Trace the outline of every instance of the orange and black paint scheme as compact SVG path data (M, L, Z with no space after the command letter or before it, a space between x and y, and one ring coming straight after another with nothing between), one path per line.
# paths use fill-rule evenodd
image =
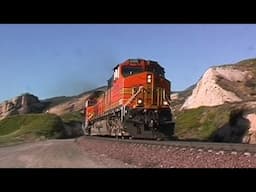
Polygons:
M94 135L138 138L151 139L158 139L173 138L175 124L173 120L172 111L170 105L170 81L165 78L165 72L163 67L162 67L155 61L140 59L129 59L124 62L114 67L112 76L108 81L108 88L104 91L95 93L85 101L84 116L85 117L83 126L86 135Z

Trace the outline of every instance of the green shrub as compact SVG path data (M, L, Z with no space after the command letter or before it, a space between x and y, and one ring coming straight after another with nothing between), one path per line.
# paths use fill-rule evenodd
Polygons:
M0 121L0 143L19 141L28 139L35 139L40 137L47 138L58 138L61 133L63 128L63 124L61 119L58 116L50 114L27 114L23 115L18 115L9 117L4 119Z
M175 133L179 138L183 139L204 140L208 140L217 129L222 126L226 123L229 122L229 119L231 107L227 105L221 105L223 106L211 107L198 107L200 108L186 110L178 114L177 118L176 119L176 128Z
M73 121L80 122L82 123L83 121L83 115L78 111L74 111L76 112L72 112L66 113L60 116L64 123L69 123Z

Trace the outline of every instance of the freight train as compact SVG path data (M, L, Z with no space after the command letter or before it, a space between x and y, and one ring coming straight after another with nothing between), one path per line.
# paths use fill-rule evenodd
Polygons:
M110 136L146 139L171 139L174 133L175 124L170 105L170 90L171 85L170 81L165 78L165 72L163 67L158 62L144 59L129 59L115 66L113 70L113 74L108 81L108 85L105 91L94 92L85 102L84 111L84 120L83 129L86 135Z

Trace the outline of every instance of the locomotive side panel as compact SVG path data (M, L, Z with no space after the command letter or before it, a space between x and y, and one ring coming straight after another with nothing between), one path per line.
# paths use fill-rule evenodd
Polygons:
M111 105L110 109L113 109L119 106L120 105L119 101L122 96L121 95L120 90L122 89L123 85L123 79L119 78L121 79L116 80L111 88Z

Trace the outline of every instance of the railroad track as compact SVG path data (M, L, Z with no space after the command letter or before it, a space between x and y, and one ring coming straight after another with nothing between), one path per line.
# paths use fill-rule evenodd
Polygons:
M105 137L91 136L83 136L87 139L94 139L108 141L131 143L142 144L168 146L172 147L187 148L192 148L196 149L201 150L225 151L249 153L255 153L256 155L256 145L252 144L229 143L206 142L190 141L162 141L148 140L128 139L121 139Z

